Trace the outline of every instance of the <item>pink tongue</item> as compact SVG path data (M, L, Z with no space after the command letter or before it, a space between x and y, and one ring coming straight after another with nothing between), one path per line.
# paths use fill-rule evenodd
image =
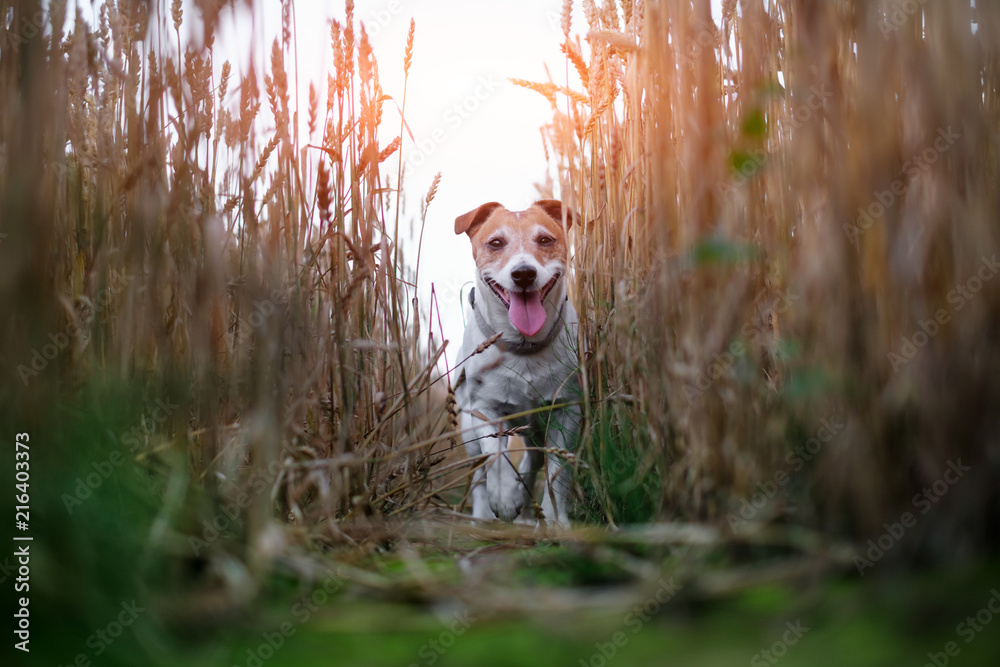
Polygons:
M541 295L539 291L529 292L510 292L509 320L524 336L529 337L533 336L539 332L545 323L546 315L541 299Z

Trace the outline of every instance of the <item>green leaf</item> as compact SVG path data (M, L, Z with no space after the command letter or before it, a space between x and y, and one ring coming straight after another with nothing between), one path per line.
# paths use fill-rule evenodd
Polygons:
M767 123L764 115L760 108L754 108L743 118L741 126L742 133L746 136L753 139L765 139L767 131Z
M757 173L766 160L766 154L762 151L751 152L742 150L735 150L730 154L729 159L731 169L734 174L738 174L745 178L751 177Z
M733 242L723 238L715 237L708 237L697 242L690 251L691 262L696 266L711 264L734 264L754 260L762 256L762 251L756 245Z

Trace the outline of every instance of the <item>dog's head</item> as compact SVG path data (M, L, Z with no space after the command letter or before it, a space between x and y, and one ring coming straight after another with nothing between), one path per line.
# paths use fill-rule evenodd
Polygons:
M524 336L529 338L539 333L565 292L563 277L566 271L567 254L566 229L573 221L573 214L557 200L540 200L524 211L512 212L496 202L489 202L456 218L455 234L467 233L471 239L478 280L487 287L496 299L486 310L496 313L501 305L506 311L511 325Z

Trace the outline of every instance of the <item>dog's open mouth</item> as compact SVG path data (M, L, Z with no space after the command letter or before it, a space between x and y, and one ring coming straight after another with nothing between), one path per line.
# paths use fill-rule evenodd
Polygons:
M544 326L546 318L543 302L562 274L556 274L541 290L519 291L508 291L491 279L485 279L486 283L507 308L510 321L524 336L529 337L536 335Z

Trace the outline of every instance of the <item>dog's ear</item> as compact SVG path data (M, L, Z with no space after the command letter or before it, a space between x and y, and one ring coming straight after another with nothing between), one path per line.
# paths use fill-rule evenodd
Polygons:
M455 223L455 234L467 233L471 236L475 228L487 219L494 209L502 205L497 202L488 202L471 211L468 212L456 218Z
M561 201L557 200L538 200L532 206L537 206L557 222L561 225L563 220L563 215L564 207ZM577 215L569 208L565 206L566 223L568 227L577 222Z

